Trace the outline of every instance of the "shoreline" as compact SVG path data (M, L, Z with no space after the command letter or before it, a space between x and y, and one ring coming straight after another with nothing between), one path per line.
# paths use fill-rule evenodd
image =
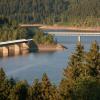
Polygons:
M58 30L60 30L58 31L63 30L71 31L82 32L100 32L100 27L77 27L73 26L71 27L67 26L63 26L62 24L62 26L58 25L54 25L48 26L49 25L45 26L41 26L40 29L45 30L55 30L53 31Z
M66 47L65 47L62 45L58 43L54 45L47 45L39 44L37 45L38 49L39 52L44 51L42 52L49 51L47 52L54 51L63 51L63 50L68 48Z
M100 26L96 27L80 27L72 26L58 25L54 24L56 25L51 25L37 24L19 24L20 27L25 27L23 28L28 27L36 27L43 30L62 30L73 31L86 32L100 32Z

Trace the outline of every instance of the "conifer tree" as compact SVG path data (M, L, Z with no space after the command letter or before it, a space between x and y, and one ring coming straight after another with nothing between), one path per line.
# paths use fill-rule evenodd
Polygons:
M41 88L41 84L38 80L37 78L35 81L34 79L34 82L30 88L29 86L28 93L28 99L26 100L42 100L42 93Z
M26 81L20 81L17 83L16 84L12 89L9 97L10 99L11 100L26 100L28 95L27 91L28 89L28 85Z
M49 80L47 75L45 74L47 73L44 73L42 79L41 83L42 89L42 96L43 100L60 100L60 96L59 95L56 87L51 84L50 80Z
M64 79L62 79L60 86L60 91L62 99L67 100L65 99L72 100L74 98L75 100L74 91L73 93L74 84L76 79L79 78L79 77L81 74L82 69L84 64L83 65L84 59L84 49L83 45L79 42L78 41L75 52L73 53L68 64L67 68L65 69L64 70Z
M3 68L0 68L0 85L6 78L6 76L4 71Z
M9 96L11 87L11 83L10 85L9 80L6 79L6 75L3 69L4 68L0 68L0 100L9 100Z
M87 69L86 73L91 76L95 76L93 77L99 76L100 78L100 53L99 49L100 51L99 46L96 41L94 41L91 46L90 51L86 54L85 58L86 62L85 67L86 65Z
M71 57L67 67L64 71L64 74L65 78L70 79L77 79L75 78L79 77L80 73L81 75L81 70L83 69L81 69L83 65L84 61L84 49L83 45L79 42L78 41L75 52L73 53Z
M42 89L42 94L43 100L50 100L51 95L52 97L51 90L51 86L52 86L49 80L47 75L45 74L47 73L44 73L42 79L41 83Z
M81 46L77 47L76 51L73 54L70 60L70 62L67 67L64 71L65 78L61 81L60 88L60 93L63 100L92 100L99 100L100 82L100 59L99 46L96 41L92 43L91 47L89 52L84 52ZM78 75L77 73L78 71ZM82 49L79 49L80 48Z
M100 80L95 77L87 76L83 76L85 77L82 77L76 80L74 87L73 91L74 90L76 100L99 100L100 98Z

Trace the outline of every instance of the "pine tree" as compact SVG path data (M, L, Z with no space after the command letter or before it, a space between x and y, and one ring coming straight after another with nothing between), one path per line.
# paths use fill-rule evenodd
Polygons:
M86 54L85 58L86 62L85 67L86 65L87 69L86 73L91 76L95 76L93 77L99 76L100 78L100 57L99 46L96 41L94 41L91 46L90 51Z
M73 88L74 88L74 84L76 79L80 77L82 69L84 64L83 65L84 59L84 49L83 45L79 42L78 41L75 52L73 53L71 57L67 67L66 68L65 70L64 68L64 79L62 79L62 80L59 87L60 87L60 92L62 99L67 100L65 99L69 100L73 100L73 97L75 99Z
M4 71L3 68L0 68L0 85L6 78L6 76Z
M42 100L42 93L41 88L41 84L38 80L37 78L35 81L34 79L34 82L30 88L29 86L28 93L28 99L26 100Z
M57 88L51 84L50 80L49 80L47 75L45 74L47 73L44 73L42 79L41 83L42 89L42 96L43 100L60 100L60 98Z
M81 73L82 69L81 68L83 67L84 59L84 49L83 45L79 42L78 41L75 52L73 53L71 57L67 67L64 71L64 74L65 78L69 79L73 79L72 80L77 78L77 76L78 78Z
M26 81L20 81L17 83L16 84L12 89L10 93L10 97L9 95L10 100L26 100L28 95L27 90L28 92L28 85Z
M92 43L91 47L89 52L85 52L83 51L83 47L78 45L77 46L75 53L74 52L71 58L67 68L64 71L65 78L61 81L60 88L60 92L62 99L63 100L67 100L65 99L70 100L99 100L100 82L100 58L99 47L96 41Z
M47 75L45 74L47 73L44 73L42 79L41 84L42 88L42 92L43 100L50 100L51 94L51 84L49 80Z
M95 77L87 76L83 76L85 77L82 77L76 80L74 87L74 90L73 88L75 95L75 96L77 99L75 100L99 100L100 98L100 80Z
M3 68L0 68L0 100L9 100L9 96L11 87L9 80L7 79L6 78L5 72L4 72Z

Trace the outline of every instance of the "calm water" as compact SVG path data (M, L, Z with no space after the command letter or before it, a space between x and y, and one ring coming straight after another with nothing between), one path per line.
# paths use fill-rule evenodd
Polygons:
M31 84L33 80L37 78L40 79L41 79L41 78L43 74L43 73L47 73L50 79L54 84L58 84L63 76L63 69L66 68L68 61L68 59L70 55L74 50L77 39L77 37L55 37L55 40L56 38L58 42L66 46L67 48L68 46L68 49L63 51L51 52L34 53L29 53L31 54L17 56L13 57L5 58L0 58L0 67L3 67L7 75L7 76L12 77L14 77L16 79L21 80L25 79L26 80ZM100 45L100 37L82 37L81 40L85 47L85 50L88 50L90 46L90 42L94 40L97 40Z

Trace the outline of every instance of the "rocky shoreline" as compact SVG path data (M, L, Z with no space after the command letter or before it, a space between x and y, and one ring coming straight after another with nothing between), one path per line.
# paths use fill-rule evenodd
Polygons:
M49 51L47 52L52 51L61 51L65 49L67 49L67 48L60 44L55 44L51 45L53 44L49 45L38 44L37 47L37 51L40 51L38 52L43 51Z

